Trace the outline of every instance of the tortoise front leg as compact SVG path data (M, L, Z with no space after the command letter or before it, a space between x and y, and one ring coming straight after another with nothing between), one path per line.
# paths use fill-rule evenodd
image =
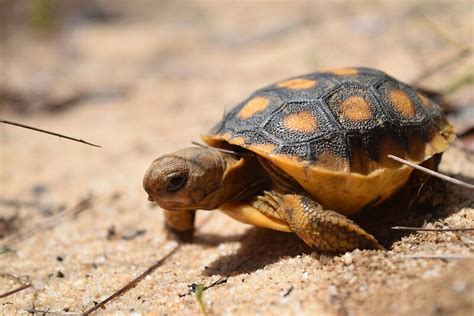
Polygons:
M168 232L168 236L179 241L184 242L191 242L193 238L194 232L195 210L185 210L175 211L165 210L165 228Z
M331 210L326 210L318 203L305 195L299 194L281 194L273 192L265 192L265 195L259 198L260 202L267 204L267 210L263 211L268 213L268 205L278 206L275 210L279 217L284 217L294 232L310 246L321 251L338 252L349 251L357 248L384 249L372 235L368 233L355 223L343 215Z

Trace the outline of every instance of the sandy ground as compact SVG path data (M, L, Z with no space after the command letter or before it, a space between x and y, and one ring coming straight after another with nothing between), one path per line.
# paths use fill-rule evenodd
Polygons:
M31 309L53 312L84 312L116 291L178 246L165 238L162 211L148 202L141 185L143 173L156 156L189 145L218 120L224 112L259 87L281 79L321 69L357 65L379 68L406 82L415 82L432 67L443 64L465 49L473 49L474 10L472 1L340 2L269 1L240 3L209 1L71 1L51 10L46 5L60 1L1 1L0 92L0 117L72 135L104 146L99 149L2 124L0 136L0 244L8 248L0 254L0 295L27 282L31 287L0 299L0 313L12 314ZM393 225L423 226L429 228L474 227L473 191L449 184L446 207L421 210L392 221L381 214L369 222L388 251L355 251L339 255L315 253L294 235L245 226L218 212L200 212L195 243L182 245L134 288L110 301L99 313L157 313L165 315L203 313L195 294L185 295L197 283L209 285L218 280L226 281L207 289L202 296L206 314L267 315L470 315L474 314L474 234L470 232L394 232L388 228ZM425 87L446 92L448 98L460 106L472 106L474 99L472 78L473 54L466 54L419 81ZM474 156L454 145L444 156L441 171L472 182L474 178Z

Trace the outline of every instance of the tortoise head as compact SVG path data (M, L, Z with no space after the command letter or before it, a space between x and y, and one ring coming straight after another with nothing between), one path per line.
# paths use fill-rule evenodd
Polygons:
M207 210L214 209L227 202L248 186L247 180L253 177L246 177L241 171L249 165L244 158L235 157L212 148L202 147L191 147L182 149L170 154L165 155L155 160L146 172L143 181L144 190L148 193L150 201L155 201L163 208L169 210L194 210L198 209Z

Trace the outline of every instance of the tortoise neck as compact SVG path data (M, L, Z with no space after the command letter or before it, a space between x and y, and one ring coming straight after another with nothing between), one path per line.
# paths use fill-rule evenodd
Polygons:
M256 156L254 155L247 155L239 157L231 154L221 153L223 160L225 163L225 170L222 182L222 187L225 193L225 203L241 201L269 187L271 182L270 179L265 171L261 166Z
M259 162L265 171L267 172L272 184L272 189L282 193L287 193L302 192L304 191L300 184L292 177L276 166L265 158L259 157Z

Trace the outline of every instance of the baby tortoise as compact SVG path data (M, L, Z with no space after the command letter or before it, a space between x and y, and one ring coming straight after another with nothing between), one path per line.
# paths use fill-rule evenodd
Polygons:
M438 105L411 87L378 70L363 68L346 68L323 72L318 72L278 82L257 91L230 111L202 140L210 146L185 148L156 159L145 174L143 184L150 201L155 201L165 210L166 226L182 236L192 234L195 210L220 210L242 222L286 232L294 232L310 246L323 251L345 251L357 248L382 248L374 237L348 218L364 209L376 206L409 185L419 187L422 182L412 168L387 158L389 153L436 170L441 154L455 138L452 127L447 121Z

